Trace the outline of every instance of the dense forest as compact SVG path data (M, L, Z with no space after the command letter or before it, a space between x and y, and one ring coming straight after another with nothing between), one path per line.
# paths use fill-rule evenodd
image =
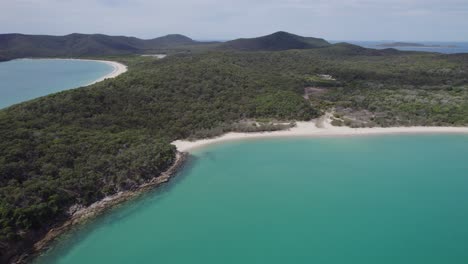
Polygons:
M331 44L324 39L309 37L305 37L296 35L286 32L281 31L269 35L255 38L248 38L238 39L219 44L217 48L230 50L229 49L245 51L277 51L293 49L310 49L330 46Z
M138 54L173 53L196 52L214 50L271 51L294 49L309 49L330 46L330 43L322 39L309 37L304 37L284 32L277 32L269 35L255 38L231 40L224 43L220 42L195 41L186 36L178 34L173 34L146 40L134 37L118 36L111 36L100 34L80 34L76 33L63 36L30 35L18 34L0 34L0 61L24 57L100 56Z
M256 127L254 120L310 120L325 111L333 111L346 125L359 126L422 125L468 125L468 54L446 55L388 50L371 50L344 43L310 49L278 51L226 51L215 49L202 52L185 52L158 59L133 55L107 58L121 61L129 66L129 71L121 76L90 86L58 93L15 105L0 111L0 246L3 261L9 255L27 248L51 227L67 218L71 205L88 205L110 194L134 188L168 168L174 160L176 149L169 143L177 139L213 136L230 130L245 131L282 129L266 122L264 127ZM322 91L304 98L304 91L311 86Z
M152 53L165 53L169 51L184 51L186 46L194 48L200 45L210 46L211 42L198 42L179 34L173 34L146 40L133 37L119 36L111 36L100 34L81 34L76 33L63 36L34 35L16 34L0 34L0 61L24 57L61 57L118 55Z

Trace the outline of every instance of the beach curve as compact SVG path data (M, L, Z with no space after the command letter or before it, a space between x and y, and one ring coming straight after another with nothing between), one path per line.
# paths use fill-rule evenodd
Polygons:
M106 64L112 67L113 68L112 72L109 73L85 85L86 86L94 84L105 80L110 78L114 78L124 73L128 70L127 66L122 63L114 61L107 60L89 59L67 58L21 58L16 60L34 60L38 59L39 60L43 59L50 60L62 60L81 61L85 61L98 62Z
M342 126L332 126L329 113L317 119L305 122L296 122L296 126L287 130L268 132L258 132L248 133L230 132L214 138L202 139L193 141L183 140L177 140L172 142L180 152L191 152L209 145L231 141L235 141L266 138L274 138L281 137L285 138L296 137L304 137L308 138L319 137L332 137L355 136L377 135L394 134L468 134L468 127L446 127L424 126L402 127L382 127L360 128L354 128Z
M90 85L103 81L107 79L114 78L128 71L127 66L121 63L115 61L101 60L80 59L75 59L77 60L88 61L92 61L104 63L112 67L113 67L113 71L106 75L88 84L89 85Z

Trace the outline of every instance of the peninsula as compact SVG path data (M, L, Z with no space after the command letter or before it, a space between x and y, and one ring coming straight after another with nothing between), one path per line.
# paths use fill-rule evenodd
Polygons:
M394 42L390 43L385 43L379 44L376 46L389 48L396 47L418 47L425 48L423 47L432 48L455 48L458 46L454 45L448 45L432 44L430 45L418 43L404 42Z

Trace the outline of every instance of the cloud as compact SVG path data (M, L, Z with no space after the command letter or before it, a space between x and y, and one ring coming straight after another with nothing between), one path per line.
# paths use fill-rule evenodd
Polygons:
M468 1L464 0L346 0L216 0L55 0L0 0L0 9L3 13L0 17L0 33L15 32L42 34L67 34L72 32L93 33L101 33L117 35L131 35L148 38L171 33L181 33L200 39L224 39L253 36L270 33L279 30L284 30L306 35L324 37L328 39L359 39L363 40L380 39L423 40L468 40L461 32L468 27Z

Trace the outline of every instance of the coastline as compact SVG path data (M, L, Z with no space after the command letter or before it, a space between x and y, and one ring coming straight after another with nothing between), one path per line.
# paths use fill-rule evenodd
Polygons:
M85 61L100 62L108 65L112 67L113 68L112 72L109 73L83 86L88 86L105 80L110 78L114 78L128 71L128 70L127 66L121 63L115 61L91 59L87 59L67 58L20 58L15 60L33 60L37 59L50 60L60 60Z
M302 137L306 138L327 137L336 137L359 136L394 134L468 134L468 127L433 127L425 126L403 127L390 127L354 128L341 126L335 126L331 125L330 115L328 114L316 119L306 122L296 122L296 126L287 130L268 132L261 132L245 133L231 132L214 138L195 140L197 141L177 140L171 143L181 152L192 152L198 149L211 145L226 142L265 138L274 138L281 137L285 138Z
M231 132L218 137L193 141L178 140L171 143L177 147L176 157L172 165L158 176L139 186L134 189L118 193L104 198L86 207L80 208L72 213L68 219L47 231L42 234L41 239L36 241L32 246L30 251L24 253L14 260L13 263L26 263L36 257L47 249L56 239L76 226L85 222L122 203L135 198L149 190L153 189L169 181L179 170L184 165L189 154L195 150L211 145L225 142L267 138L293 138L302 137L306 138L356 136L395 134L468 134L468 127L426 127L422 126L414 127L394 127L384 128L380 127L368 128L356 128L332 126L331 124L330 113L317 119L306 122L297 122L295 127L287 130L268 132L243 133Z
M94 60L82 59L80 60L88 61L92 61L101 62L113 67L113 71L110 73L88 84L89 85L91 85L105 80L110 78L114 78L128 71L127 66L121 63L113 61L101 60ZM76 59L79 60L81 59Z
M135 198L149 190L150 190L170 181L184 164L188 156L189 153L177 152L173 164L165 171L156 177L132 190L125 191L117 193L111 196L106 197L86 207L79 209L72 214L69 219L57 226L49 230L43 235L41 239L34 243L30 252L23 253L12 263L27 263L44 251L61 235L70 230L71 228L99 215L117 205Z

